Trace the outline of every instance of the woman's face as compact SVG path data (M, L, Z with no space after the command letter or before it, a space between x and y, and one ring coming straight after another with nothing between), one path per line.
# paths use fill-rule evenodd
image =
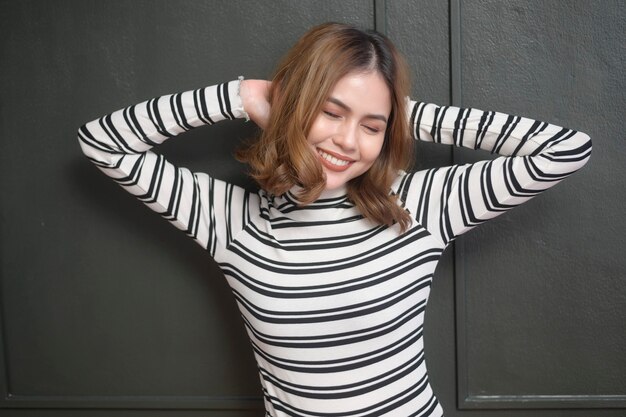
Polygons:
M321 162L326 179L326 190L332 190L342 187L350 180L366 172L372 165L380 153L384 141L386 128L391 110L391 95L385 82L378 72L352 72L340 79L331 91L319 114L314 121L307 138L307 142Z

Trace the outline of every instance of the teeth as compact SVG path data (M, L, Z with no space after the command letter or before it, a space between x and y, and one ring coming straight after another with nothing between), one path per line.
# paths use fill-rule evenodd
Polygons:
M342 166L348 165L351 162L343 160L342 160L335 157L323 151L318 149L318 152L322 158L323 158L327 161L333 164L333 165Z

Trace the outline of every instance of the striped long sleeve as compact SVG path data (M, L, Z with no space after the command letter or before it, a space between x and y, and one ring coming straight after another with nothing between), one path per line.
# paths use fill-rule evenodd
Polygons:
M496 159L469 164L431 169L407 175L402 179L398 191L407 208L413 213L417 221L445 244L481 223L495 217L528 200L539 193L553 186L582 167L591 155L591 140L586 134L547 123L501 113L453 107L442 107L431 104L410 102L409 110L412 132L415 139L474 149L481 149L501 156Z
M232 213L230 201L234 199L243 203L247 201L247 194L240 188L214 179L203 173L195 173L186 168L178 167L149 149L179 134L200 126L213 124L222 120L246 117L238 92L238 81L175 94L163 96L122 109L85 124L78 131L79 143L86 156L100 169L125 189L184 232L213 254L218 246L225 243L232 227L241 228L242 213ZM242 211L245 204L231 205Z
M409 108L415 138L499 153L505 156L489 161L429 170L399 176L394 188L416 221L405 233L399 233L399 226L385 227L366 220L347 196L324 191L318 200L304 207L298 205L293 189L279 197L262 191L251 196L235 186L172 165L149 148L193 127L245 115L233 83L151 100L88 123L78 131L82 148L90 159L108 175L207 248L218 263L235 297L257 361L267 417L331 417L346 416L363 417L396 416L441 417L444 413L429 382L424 351L423 320L434 272L447 243L475 225L520 204L580 168L588 158L591 147L587 135L553 125L501 114L415 103Z

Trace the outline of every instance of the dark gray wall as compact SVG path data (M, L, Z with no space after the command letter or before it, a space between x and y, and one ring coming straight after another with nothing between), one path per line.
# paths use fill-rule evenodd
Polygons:
M309 26L333 19L385 31L406 55L414 73L413 97L421 100L499 110L551 121L587 132L594 138L594 155L584 170L539 198L467 235L446 253L437 273L427 313L426 346L432 383L449 416L623 416L626 412L626 262L624 258L624 169L626 4L621 0L535 1L421 0L333 1L26 1L0 1L0 320L0 415L32 417L67 416L262 416L258 380L250 349L229 290L211 259L194 243L124 193L85 160L78 147L75 133L78 125L115 109L158 95L224 81L244 73L248 78L267 77L277 59ZM255 133L252 125L235 122L191 132L184 142L160 147L171 160L243 185L252 186L230 154L238 141ZM488 156L420 143L417 168L469 161Z

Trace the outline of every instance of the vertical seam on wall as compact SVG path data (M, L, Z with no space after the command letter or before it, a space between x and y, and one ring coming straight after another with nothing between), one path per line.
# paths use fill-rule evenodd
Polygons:
M5 314L5 308L4 299L0 297L0 312L3 312L0 316L0 395L5 399L11 397L9 368L10 366L8 358L8 347L5 342L9 339L6 336L6 327L5 318L8 316Z
M464 259L465 252L462 238L453 243L453 252L454 300L455 366L456 392L456 401L457 407L464 402L468 387L467 380L467 359L464 354L467 350L466 334L465 283L463 278L465 274ZM449 0L450 84L450 100L452 105L462 107L461 62L461 7L460 0ZM450 163L455 164L455 150L451 147L450 154Z
M462 106L461 68L461 19L460 0L450 0L450 53L450 62L451 104L455 106Z
M386 0L374 0L374 28L376 31L385 35L387 34L386 9Z

